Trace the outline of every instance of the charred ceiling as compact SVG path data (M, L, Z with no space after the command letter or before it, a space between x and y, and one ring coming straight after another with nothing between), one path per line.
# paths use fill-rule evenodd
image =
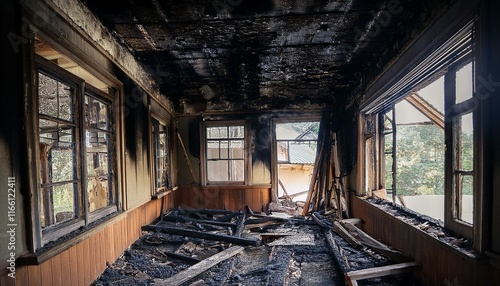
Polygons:
M451 1L377 0L333 0L327 1L269 0L261 1L239 0L150 0L142 1L124 0L118 1L82 0L104 24L154 75L161 92L171 100L180 112L236 109L315 108L348 103L356 93L387 64L414 35L422 30L425 24Z

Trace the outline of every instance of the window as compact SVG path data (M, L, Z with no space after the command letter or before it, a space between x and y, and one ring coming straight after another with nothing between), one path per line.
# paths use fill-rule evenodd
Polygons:
M206 185L211 184L225 183L240 184L244 184L246 179L247 161L245 135L246 129L244 124L206 124L204 127L205 142L204 147L204 182Z
M36 217L39 226L36 244L39 247L85 225L117 210L115 166L115 127L113 123L112 104L112 97L99 89L86 85L84 81L41 57L37 57L37 82L36 105L38 112L34 119L38 128L36 136L39 156L37 178L39 188L34 202L39 213Z
M472 225L474 212L474 152L474 112L476 106L473 96L473 87L474 75L473 71L474 61L470 61L459 64L450 70L445 79L448 91L446 100L447 106L446 120L450 123L446 130L449 135L451 147L449 151L448 158L450 169L448 175L451 194L449 204L451 208L451 220L459 224Z
M170 158L169 154L170 146L169 142L170 134L167 125L163 124L159 121L153 118L152 123L152 138L154 163L154 187L155 193L167 190L172 188L170 173Z
M86 93L85 98L85 140L86 144L85 148L86 158L86 180L88 196L88 208L90 213L100 209L113 205L116 201L114 190L114 183L112 167L113 165L113 141L114 135L110 117L111 103L103 99L99 99L96 94Z
M43 229L81 216L78 203L81 199L79 192L82 183L78 168L81 164L78 154L79 146L79 128L77 119L74 111L77 103L76 96L77 85L59 80L39 70L38 75L38 108L39 116L38 123L39 131L40 177L41 188L40 193L40 224Z
M480 212L476 209L480 185L476 182L478 174L476 168L479 164L474 154L478 148L476 111L481 102L474 97L475 79L472 28L471 24L465 27L414 68L394 82L393 86L379 93L375 99L365 105L363 126L365 137L362 146L364 150L364 190L368 191L380 184L394 202L420 213L441 221L448 228L470 239L474 237L475 222ZM377 126L375 132L373 126Z

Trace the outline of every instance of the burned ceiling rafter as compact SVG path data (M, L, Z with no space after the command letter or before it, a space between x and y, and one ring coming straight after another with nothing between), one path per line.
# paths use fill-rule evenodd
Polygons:
M370 1L364 0L317 0L307 4L293 0L271 0L255 3L245 0L231 2L202 0L188 0L180 2L171 0L127 1L111 1L81 0L135 56L152 74L158 83L160 91L173 102L179 113L185 113L185 103L198 105L209 110L223 110L227 108L252 109L265 109L271 106L300 106L301 101L306 103L305 108L316 108L316 104L326 107L341 103L348 104L389 62L413 36L425 28L418 25L429 22L429 12L432 7L442 7L449 4L447 0L437 1L383 0ZM210 97L203 96L208 86L212 92ZM275 104L277 97L287 102Z

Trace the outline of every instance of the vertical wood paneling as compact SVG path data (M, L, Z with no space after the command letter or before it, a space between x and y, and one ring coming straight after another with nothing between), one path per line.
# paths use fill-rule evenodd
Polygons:
M14 286L16 283L16 281L18 274L16 269L16 279L10 277L6 275L0 277L0 286L4 286L2 285L9 286Z
M29 281L28 267L24 266L18 266L16 270L16 276L15 280L7 276L8 278L12 279L14 283L11 285L28 285Z
M83 270L82 275L84 279L83 278L85 286L86 285L90 284L91 280L90 267L90 263L91 265L92 261L90 261L90 254L89 239L85 239L82 243L80 243L83 253L83 263Z
M208 189L186 188L180 189L175 193L175 206L185 206L191 208L202 208L223 209L237 211L247 205L256 211L263 211L265 207L270 201L270 188L251 188L247 189L243 188L239 189L229 187L228 189Z
M52 286L52 265L50 260L48 261L46 261L40 265L41 279L41 285L44 286Z
M76 250L76 261L77 265L76 266L78 270L77 275L79 275L78 284L78 285L83 286L88 285L86 284L85 283L85 277L86 273L85 272L85 268L84 264L87 263L83 260L84 258L84 254L83 243L81 242L75 246Z
M37 286L41 285L41 277L40 266L38 265L34 265L36 266L29 266L25 267L28 268L28 277L29 285L32 285Z
M80 259L78 255L77 246L74 246L68 250L69 254L70 263L69 264L69 269L66 268L65 272L69 274L72 280L72 285L78 285L78 281L79 281L81 277L81 273L79 271L79 259Z
M56 256L50 259L51 267L51 268L52 284L50 284L54 286L58 286L62 285L62 274L61 270L62 266L61 261L61 255L56 255Z
M89 263L88 263L90 267L89 272L91 280L93 281L97 274L96 267L97 267L96 262L96 253L100 250L97 246L96 240L96 236L94 235L87 239L89 243Z
M71 267L70 260L70 253L68 249L60 254L61 266L62 271L67 269L67 267ZM78 279L78 277L76 277L72 278L71 273L71 271L66 271L62 273L62 285L72 285L72 279Z

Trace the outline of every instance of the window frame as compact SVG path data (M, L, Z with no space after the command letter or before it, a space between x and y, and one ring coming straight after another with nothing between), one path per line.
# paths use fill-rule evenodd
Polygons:
M445 197L444 208L445 227L471 240L476 246L476 241L480 240L480 225L482 214L481 204L477 203L482 201L482 195L480 169L482 163L480 158L475 154L480 154L480 116L478 112L480 104L475 96L475 57L473 51L470 54L442 70L444 77L444 128L445 136L444 143L447 147L445 151L444 190ZM466 114L472 114L473 118L473 171L471 172L473 177L473 225L456 218L456 211L460 202L457 198L457 191L455 181L456 174L457 154L456 146L457 136L457 126L455 120ZM381 171L380 177L375 170L371 173L367 172L365 165L363 168L363 193L370 195L370 191L366 185L366 180L371 177L378 184L385 188L385 180L383 179L385 174L384 167L385 161L382 155L385 137L383 127L376 131L378 151L373 152L372 156L366 153L366 143L364 139L360 143L363 149L363 162L370 160L378 162L376 169ZM456 71L472 62L472 97L462 102L455 104L455 81ZM366 122L370 115L366 113L362 113L360 117L362 129L359 133L366 137ZM390 105L392 107L383 109L371 115L383 116L386 112L394 109L394 105ZM401 100L410 95L400 96ZM397 143L393 147L397 148Z
M170 124L169 120L163 119L162 117L155 114L150 115L151 124L150 133L151 151L150 149L152 161L151 162L153 172L151 177L152 191L152 196L154 197L161 193L165 192L174 188L172 175L173 145L171 124ZM155 126L163 126L165 129L167 145L165 151L167 155L167 162L168 164L166 172L167 172L167 178L168 182L166 186L156 187L157 179L157 156L155 152L156 148L155 147L156 142L155 131Z
M200 170L201 182L202 186L222 186L227 185L236 186L240 185L243 186L247 186L251 180L250 165L251 167L251 156L250 152L251 148L250 144L249 135L248 137L249 131L248 122L243 120L238 121L218 121L202 122L200 130L201 140L202 143L200 147L201 150L200 155ZM243 158L244 162L244 171L243 169L244 177L244 181L209 181L208 177L207 154L207 134L206 130L210 127L230 127L232 126L244 126L244 134L242 139L244 142ZM230 160L228 157L228 161Z
M112 163L115 170L118 162L118 152L117 143L115 106L116 98L113 94L107 94L89 85L82 79L39 55L35 55L33 69L34 84L32 95L34 113L27 118L33 122L34 132L33 139L35 143L35 166L32 174L34 178L33 195L33 240L34 251L46 244L74 231L119 210L120 195L118 191L119 179L115 171L112 175L113 181L114 202L110 205L89 213L86 170L83 166L86 166L86 157L85 134L86 130L85 109L85 101L87 94L108 103L109 111L108 117L111 122L113 137ZM40 201L41 183L40 173L42 169L40 159L40 144L39 123L40 118L39 109L39 87L38 76L40 72L58 81L69 85L74 88L74 98L73 107L75 130L74 140L75 148L75 157L77 185L75 193L77 197L74 201L75 218L48 226L42 229L40 214L42 210Z
M481 186L478 182L478 170L480 165L480 161L476 154L480 145L478 138L479 125L477 112L478 103L475 97L475 63L474 55L471 55L466 58L456 63L449 68L445 76L445 135L445 165L445 226L455 232L459 233L474 241L474 228L478 228L478 219L481 215L481 209L477 209L476 201L480 199L481 191ZM457 148L459 143L458 137L460 132L456 120L462 116L468 114L472 114L473 120L473 169L470 173L473 178L473 224L470 224L457 218L457 213L461 207L460 202L459 188L456 183L458 164L460 160ZM472 97L460 103L456 103L456 75L459 69L472 62Z
M112 164L107 168L112 171L117 169L118 159L117 138L115 117L113 105L114 101L112 96L104 93L93 86L85 84L84 95L81 101L85 101L85 97L90 96L108 105L108 112L107 116L109 121L109 130L106 132L110 134L110 138L112 150L110 150L111 160L108 159L108 163ZM114 203L107 206L91 212L87 211L89 218L87 224L95 221L110 214L118 211L119 196L118 187L118 177L115 171L108 175L112 181L112 187L114 194ZM85 176L85 184L84 193L86 197L88 195L87 188L87 177L86 168L82 168ZM87 128L85 119L82 121L83 129L83 139L86 140L86 130ZM86 167L86 147L82 148L84 164ZM85 206L88 209L88 197ZM84 109L82 114L86 114ZM84 104L82 108L85 108Z

